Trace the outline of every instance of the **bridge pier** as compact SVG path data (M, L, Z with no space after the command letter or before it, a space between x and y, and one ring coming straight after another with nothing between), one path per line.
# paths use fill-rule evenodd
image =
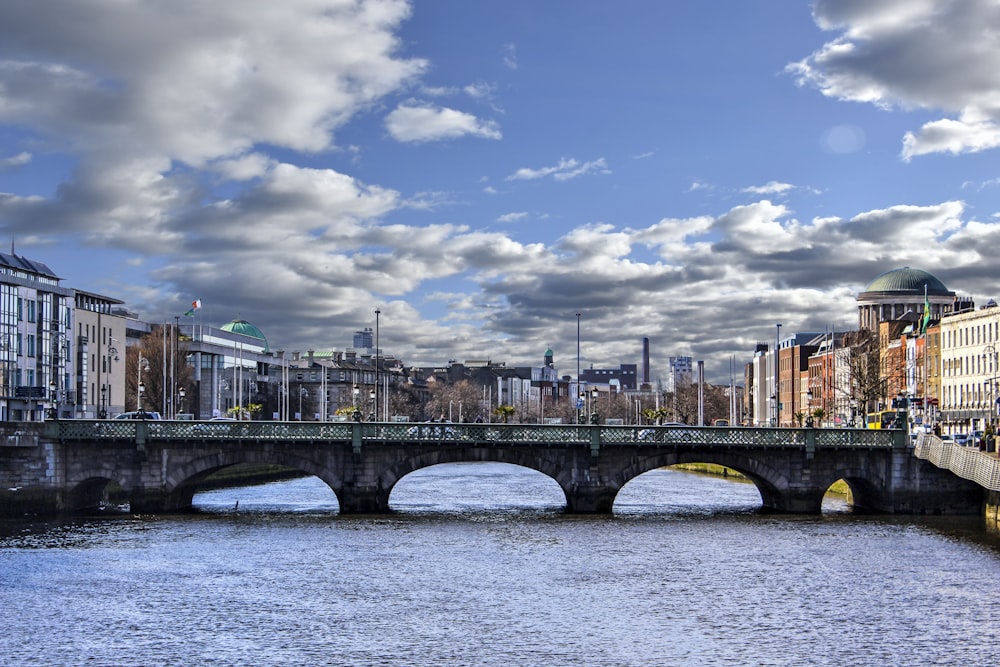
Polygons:
M138 487L133 489L129 495L130 511L133 514L158 514L178 509L178 508L167 508L167 495L159 488L152 488Z
M383 514L392 513L389 504L389 491L378 488L345 487L337 490L341 514Z
M570 489L564 489L567 504L566 511L573 514L611 514L614 501L617 491L605 485L575 484Z

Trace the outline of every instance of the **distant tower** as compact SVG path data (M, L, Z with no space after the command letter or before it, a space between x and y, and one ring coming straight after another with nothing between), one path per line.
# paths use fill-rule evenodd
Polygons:
M554 368L554 354L552 348L547 348L544 354L543 366L547 368Z
M669 359L669 371L667 381L667 391L676 393L678 386L692 383L693 365L693 358L688 356L671 356Z
M650 372L649 341L648 337L644 337L643 340L642 365L642 384L648 385L650 381Z
M353 347L356 349L372 349L374 345L373 331L370 327L363 330L355 332L353 338Z

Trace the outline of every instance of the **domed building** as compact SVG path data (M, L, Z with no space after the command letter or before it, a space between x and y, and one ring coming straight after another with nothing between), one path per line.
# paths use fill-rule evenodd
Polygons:
M942 314L953 306L955 299L955 292L949 290L940 279L926 271L909 267L902 267L885 272L874 279L867 286L857 297L859 320L859 329L877 331L880 322L900 319L909 312L922 319L925 301L929 304L931 321L940 320Z
M194 369L194 385L183 399L179 412L189 413L196 419L205 419L226 414L234 408L255 404L267 404L270 393L269 370L271 365L282 366L284 362L270 351L267 339L258 327L243 319L236 319L217 328L198 324L180 324L180 333L186 340L190 363Z
M269 353L269 349L267 339L258 327L243 319L238 319L221 326L219 330L255 339L261 340L261 348L263 353Z

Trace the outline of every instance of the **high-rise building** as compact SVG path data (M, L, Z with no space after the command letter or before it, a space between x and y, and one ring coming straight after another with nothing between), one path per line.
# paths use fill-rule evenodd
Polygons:
M693 358L689 356L670 356L668 360L669 368L666 384L666 392L675 392L679 386L683 386L692 382L693 374Z
M374 336L373 331L370 327L366 327L364 330L355 332L353 338L353 349L374 349Z

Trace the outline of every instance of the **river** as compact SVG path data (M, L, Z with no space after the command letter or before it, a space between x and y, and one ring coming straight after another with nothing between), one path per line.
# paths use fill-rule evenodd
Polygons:
M406 476L392 492L392 516L339 516L334 494L315 477L197 494L193 514L159 517L125 515L40 523L0 523L0 665L296 665L477 666L872 665L943 665L996 667L1000 662L1000 541L982 528L982 519L853 515L844 502L829 498L820 517L763 514L757 490L750 484L665 469L644 474L621 490L612 516L565 516L559 486L539 473L508 465L479 463L436 466Z

